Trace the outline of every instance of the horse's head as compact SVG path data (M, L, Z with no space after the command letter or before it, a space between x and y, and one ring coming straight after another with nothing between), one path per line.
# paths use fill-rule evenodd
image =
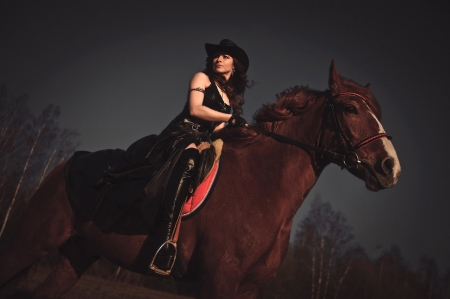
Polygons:
M381 116L381 110L375 98L370 91L370 84L364 87L351 80L343 79L337 71L334 61L331 62L329 78L329 85L331 94L326 111L326 128L322 137L322 142L328 139L332 146L332 150L345 156L344 161L338 164L346 168L354 175L364 180L368 189L376 191L394 186L397 182L401 172L400 164L395 149L380 122Z

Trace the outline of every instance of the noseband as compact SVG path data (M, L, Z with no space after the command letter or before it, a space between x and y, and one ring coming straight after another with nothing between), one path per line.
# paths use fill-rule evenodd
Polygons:
M323 147L321 146L325 128L325 120L327 119L327 115L324 116L321 127L321 139L318 147L307 144L282 135L256 127L249 127L253 130L271 137L278 141L287 143L292 145L319 153L320 155L329 159L333 162L340 162L344 165L341 167L350 169L355 167L362 162L356 152L357 150L366 145L378 139L385 137L389 139L393 138L385 133L376 134L365 139L355 145L352 145L343 133L336 114L334 100L342 96L350 95L357 96L367 103L367 99L363 96L357 93L351 92L342 92L332 97L328 98L327 103L327 111L331 114L334 125L334 133L337 138L338 146L342 151L343 153L334 152L334 151L327 150L327 146Z

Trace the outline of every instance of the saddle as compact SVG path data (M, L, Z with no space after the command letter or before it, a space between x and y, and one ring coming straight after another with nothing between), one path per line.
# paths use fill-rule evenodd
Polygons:
M204 180L198 185L194 192L187 200L183 207L182 214L183 219L187 219L196 213L207 199L209 198L210 191L214 188L217 175L218 177L219 163L220 159L216 159L210 171L206 176Z
M143 192L146 182L145 178L140 180L135 177L131 180L121 180L117 183L108 183L100 185L91 184L111 168L111 162L124 165L129 159L123 157L125 152L121 150L107 150L92 153L86 152L76 152L66 165L66 187L69 198L81 216L87 220L92 221L105 233L112 232L127 235L140 235L151 234L153 227L150 223L155 223L154 219L144 219L141 207L145 196ZM218 175L219 159L223 144L222 140L217 140L212 143L202 142L198 147L201 154L197 174L193 182L192 191L183 208L182 214L184 219L192 216L201 209L202 204L206 202L209 193L214 187L214 182ZM142 151L142 143L149 144L144 147L151 148L155 138L151 135L140 141L139 149L141 153L133 152L132 157L137 160L144 156L145 151ZM81 165L93 164L91 171L86 172ZM83 177L77 174L82 171ZM84 159L83 163L78 162ZM71 165L73 161L77 162Z

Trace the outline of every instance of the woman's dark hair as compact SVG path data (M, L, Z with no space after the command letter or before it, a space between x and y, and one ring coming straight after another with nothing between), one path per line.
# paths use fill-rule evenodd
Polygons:
M245 91L245 88L250 87L248 78L245 72L244 66L237 60L233 56L234 70L234 74L231 75L228 82L225 77L213 71L213 59L223 53L218 53L211 57L207 57L206 69L203 72L216 81L221 89L226 93L230 101L234 113L241 114L242 112L242 106L245 101L243 96Z

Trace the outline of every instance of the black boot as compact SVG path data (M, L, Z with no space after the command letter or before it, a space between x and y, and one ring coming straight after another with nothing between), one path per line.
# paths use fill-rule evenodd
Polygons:
M154 239L155 248L153 253L153 257L149 267L152 270L156 273L164 275L168 275L171 271L176 258L177 250L176 244L173 240L175 228L183 205L184 204L195 173L195 167L199 154L197 148L189 148L183 152L174 168L168 183L164 200L163 212L162 219Z

